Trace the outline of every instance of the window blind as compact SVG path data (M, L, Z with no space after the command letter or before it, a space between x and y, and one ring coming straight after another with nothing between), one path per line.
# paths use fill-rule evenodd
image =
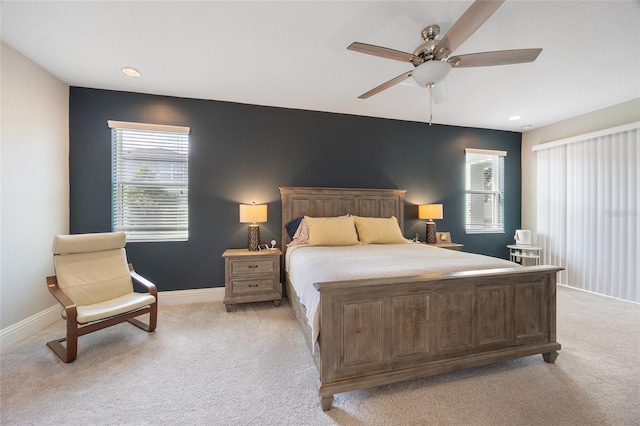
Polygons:
M130 123L109 121L112 132L112 210L113 231L125 231L128 241L183 241L188 239L188 136L189 128L182 127L149 125L142 123Z
M640 304L640 229L637 224L640 213L640 122L540 145L536 148L537 186L537 245L542 247L542 262L563 267L564 271L559 272L558 283L588 291Z
M497 233L504 232L504 158L507 153L503 151L472 149L465 149L466 167L466 233Z

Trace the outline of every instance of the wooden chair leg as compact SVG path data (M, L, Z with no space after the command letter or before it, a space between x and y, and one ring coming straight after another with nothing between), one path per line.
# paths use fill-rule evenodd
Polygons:
M78 329L78 325L75 319L67 318L67 331L66 346L67 360L64 362L68 363L73 361L77 358L78 338L79 334Z
M156 303L155 303L150 307L149 322L149 327L148 331L151 332L155 330L157 323L158 303L156 297Z
M66 363L71 362L74 360L68 360L68 356L66 348L61 344L62 342L66 341L66 338L61 338L63 339L59 339L48 342L47 344L62 361Z
M152 332L155 330L157 323L157 302L150 306L149 311L149 319L148 324L146 324L137 318L133 318L126 320L130 323L143 330L148 332Z
M67 317L67 335L66 337L48 342L47 344L58 356L64 363L72 363L77 357L77 349L79 332L77 323L74 319ZM66 346L61 344L66 341Z
M77 327L73 329L73 331L69 332L67 337L50 341L47 344L56 354L62 361L66 363L70 363L74 361L77 357L77 346L78 336ZM61 344L66 341L66 347Z

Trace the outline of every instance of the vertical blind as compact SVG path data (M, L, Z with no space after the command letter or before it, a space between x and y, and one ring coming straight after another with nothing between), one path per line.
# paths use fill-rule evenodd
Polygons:
M542 253L544 263L565 267L559 278L560 283L592 292L640 303L640 283L638 274L640 235L638 227L640 179L638 174L640 137L639 124L635 123L632 128L612 129L610 133L574 139L561 143L550 143L533 147L537 152L537 244L543 248Z
M466 166L466 233L495 233L504 232L504 157L508 154L504 151L485 150L468 148L465 150Z
M109 121L112 132L112 212L113 230L126 232L128 241L183 241L188 239L188 138L189 128L183 127Z

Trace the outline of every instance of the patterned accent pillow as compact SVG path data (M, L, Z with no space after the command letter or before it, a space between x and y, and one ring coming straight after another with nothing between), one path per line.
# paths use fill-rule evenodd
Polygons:
M291 242L286 246L291 246L305 244L309 244L309 231L308 226L303 218L302 218L293 237Z

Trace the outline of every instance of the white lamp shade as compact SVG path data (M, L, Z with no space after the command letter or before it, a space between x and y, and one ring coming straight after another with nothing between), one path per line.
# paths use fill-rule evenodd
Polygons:
M418 205L418 219L443 219L443 204L430 204L428 205Z
M451 66L448 62L433 60L425 62L414 69L412 73L412 76L418 85L422 87L427 87L430 85L435 85L443 81L451 70Z
M245 204L240 204L239 209L240 223L258 223L267 221L267 204L258 204L260 205L253 204L249 205Z

